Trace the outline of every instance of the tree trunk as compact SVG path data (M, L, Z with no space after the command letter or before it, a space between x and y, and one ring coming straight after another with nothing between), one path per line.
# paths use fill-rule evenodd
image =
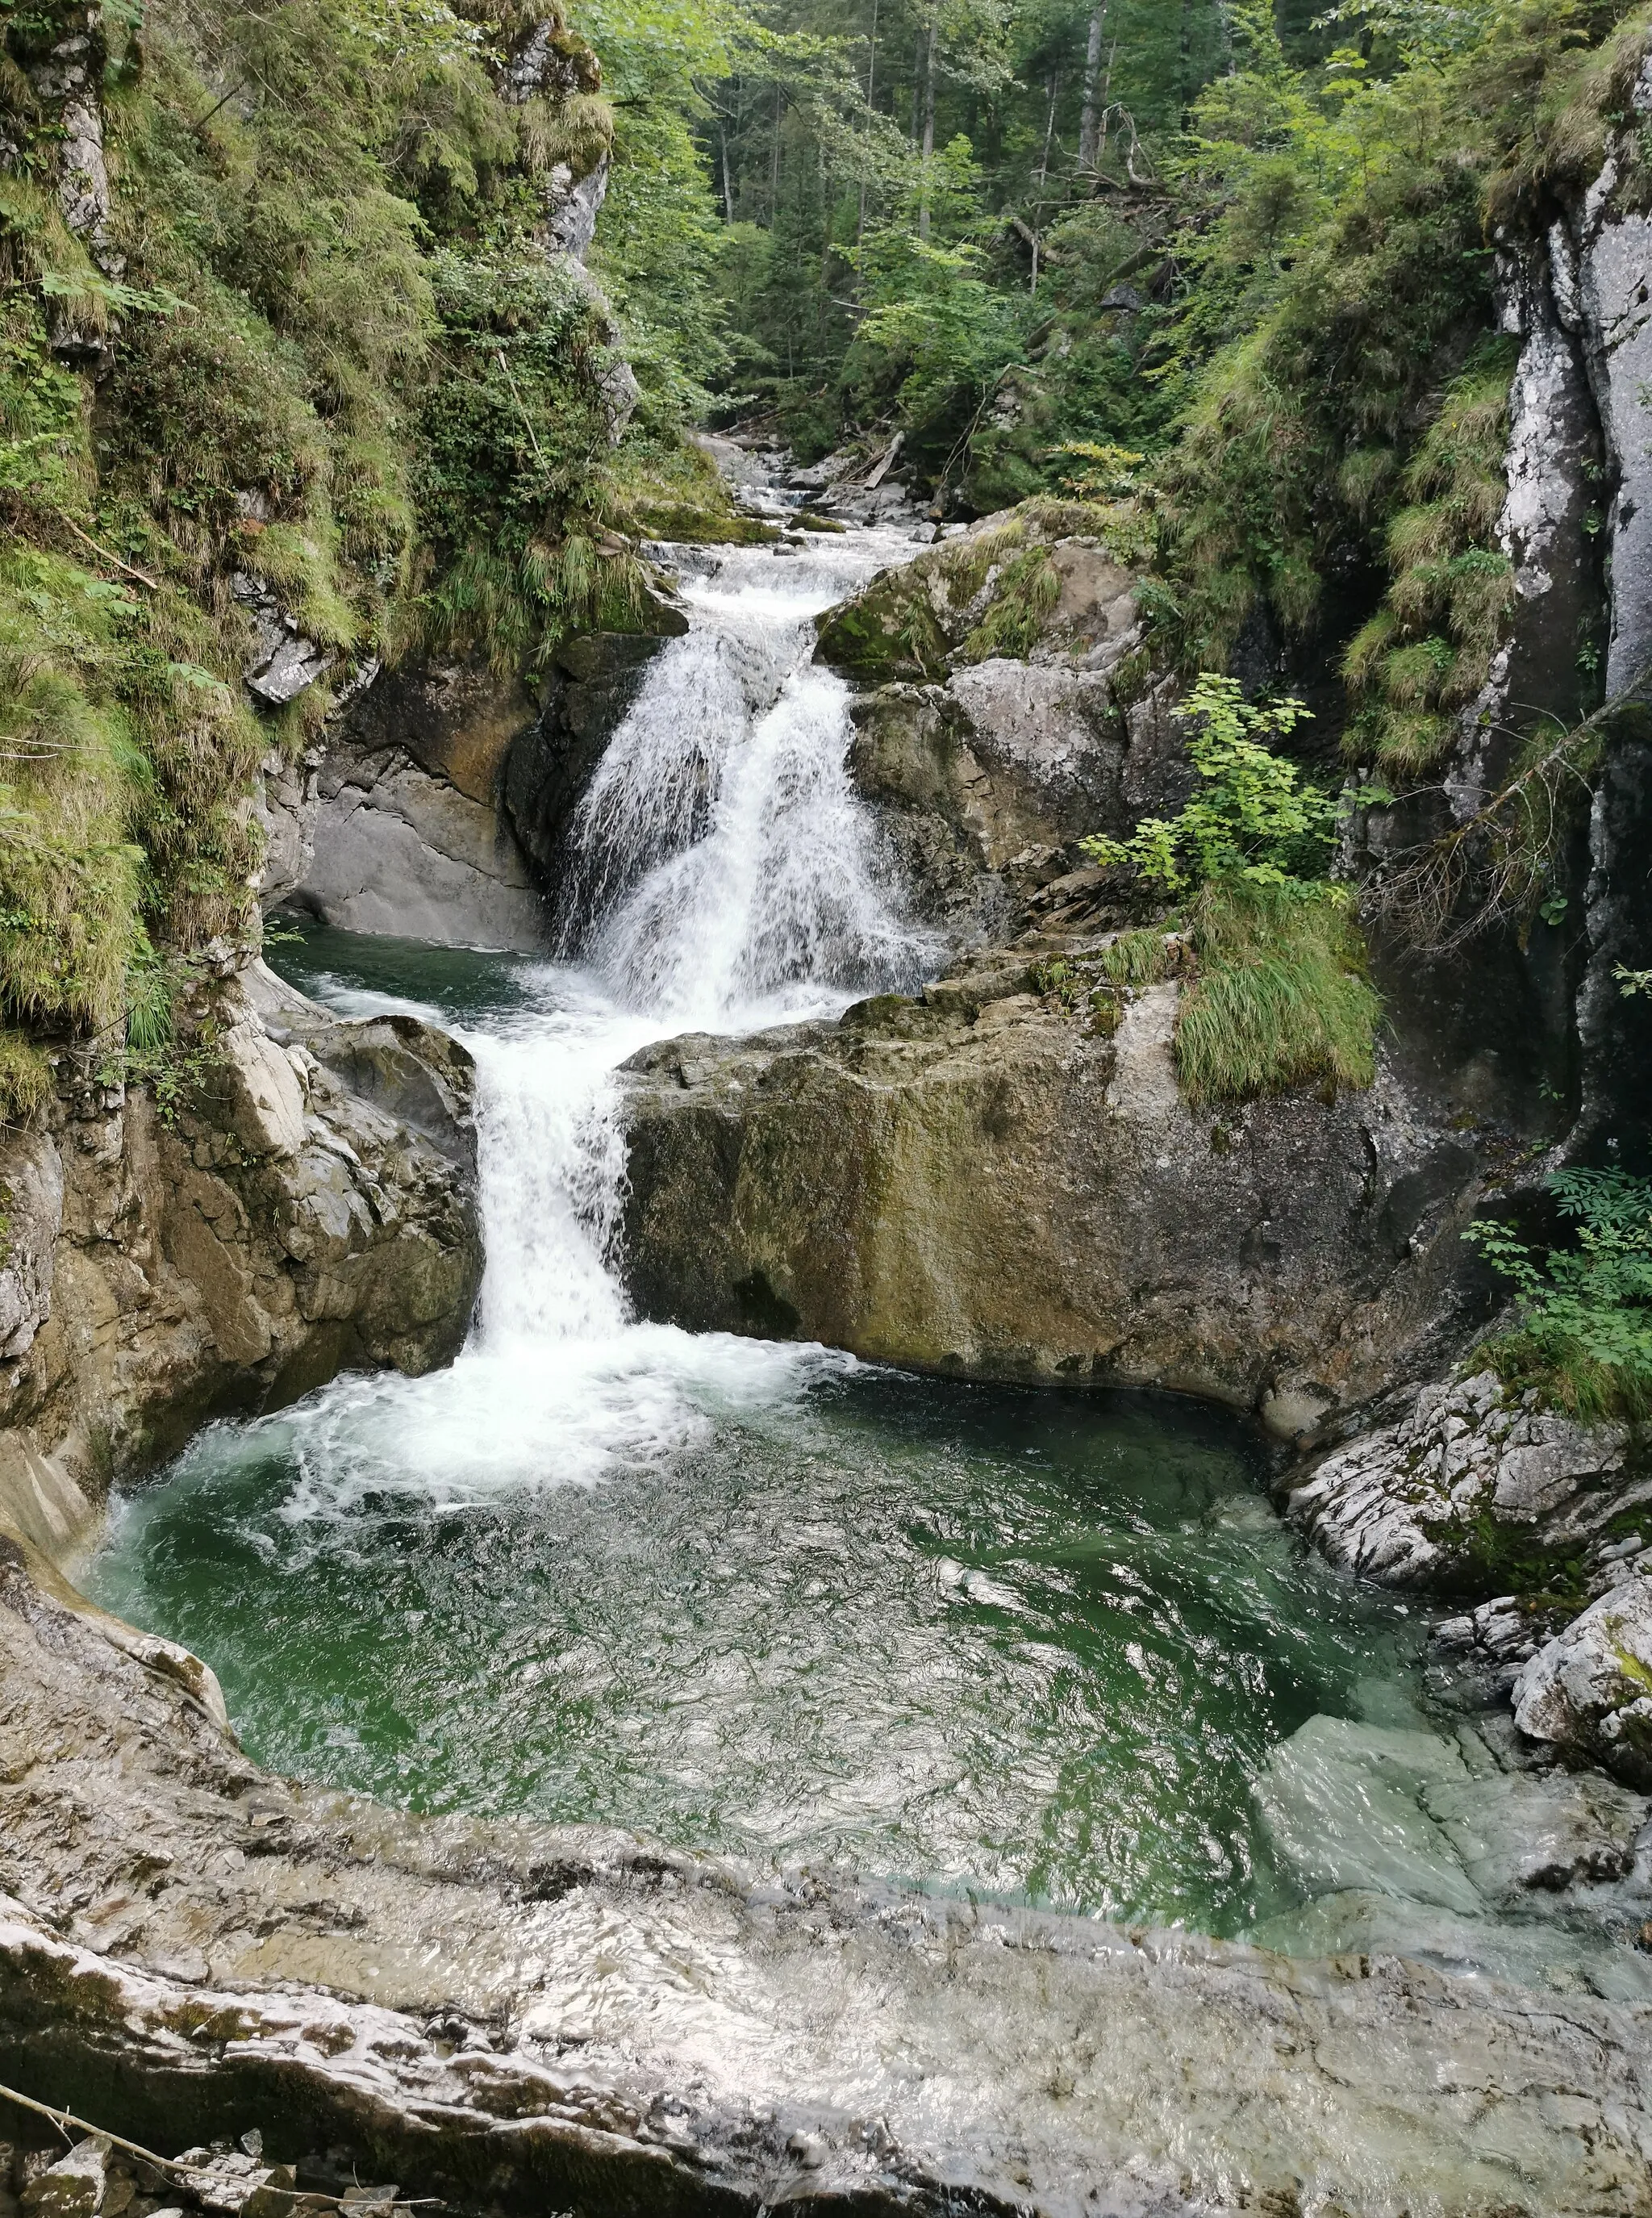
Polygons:
M866 105L869 130L875 105L877 25L879 8L877 0L873 0L869 45ZM857 244L860 243L864 234L867 204L867 183L863 164L859 184L857 233Z
M934 153L935 125L937 27L931 22L924 42L922 157L926 166ZM921 188L919 230L920 240L929 239L931 215L927 170Z
M1080 170L1093 170L1097 162L1098 138L1098 93L1103 33L1109 0L1098 0L1090 17L1086 47L1078 153Z
M773 132L770 210L770 228L773 228L777 221L781 162L781 127L783 114L783 91L777 84L775 90L775 109Z
M1041 201L1048 181L1049 164L1053 139L1054 123L1060 83L1060 72L1054 72L1047 82L1047 108L1046 126L1037 176L1037 183Z

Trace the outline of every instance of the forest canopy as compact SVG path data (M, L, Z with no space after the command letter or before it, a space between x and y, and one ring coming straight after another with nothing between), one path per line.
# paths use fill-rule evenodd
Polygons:
M576 20L602 53L618 121L614 194L597 249L605 277L682 394L701 387L726 421L764 412L805 461L873 424L902 430L906 467L968 514L1045 491L1090 491L1098 474L1160 456L1199 427L1201 405L1297 299L1333 317L1361 262L1374 288L1401 274L1401 349L1438 377L1441 349L1489 331L1491 201L1542 186L1545 163L1578 158L1576 96L1590 55L1630 11L1618 0L586 0Z

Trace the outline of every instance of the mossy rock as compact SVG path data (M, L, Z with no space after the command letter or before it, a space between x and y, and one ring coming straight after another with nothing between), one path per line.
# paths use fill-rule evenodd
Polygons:
M921 583L914 582L909 572L897 570L877 578L855 598L830 611L820 620L814 660L858 682L880 685L902 680L931 682L945 677L948 665L947 642Z
M671 543L763 545L777 543L782 535L779 528L747 515L682 504L640 509L635 515L638 526L648 536Z

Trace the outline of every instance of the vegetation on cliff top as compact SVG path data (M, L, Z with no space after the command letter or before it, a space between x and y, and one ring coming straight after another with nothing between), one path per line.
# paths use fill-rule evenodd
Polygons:
M157 1034L156 1000L213 939L257 933L252 776L270 750L291 758L316 731L337 683L370 658L486 643L497 660L531 668L560 630L626 617L643 582L626 533L646 528L651 504L721 514L727 496L680 430L684 376L669 313L638 356L640 398L622 442L617 338L590 286L546 247L556 189L607 157L616 133L595 53L543 0L452 9L432 0L294 0L272 12L232 0L105 10L63 0L9 0L0 79L0 1118L27 1111L45 1081L29 1034L90 1033L103 1057ZM287 707L255 710L240 683L262 598L331 657L330 673ZM77 97L101 104L110 200L75 208L60 172ZM541 28L545 51L536 90L511 84L509 71ZM623 239L611 259L617 282L631 270Z

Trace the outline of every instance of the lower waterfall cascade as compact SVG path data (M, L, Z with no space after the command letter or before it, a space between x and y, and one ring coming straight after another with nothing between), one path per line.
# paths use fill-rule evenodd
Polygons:
M696 549L684 586L691 626L654 656L575 817L557 958L491 956L310 929L277 957L292 981L345 1016L402 1008L448 1025L476 1056L486 1278L471 1338L452 1368L420 1378L348 1375L273 1416L209 1427L159 1480L122 1496L84 1582L99 1602L210 1657L249 1750L266 1764L420 1807L597 1821L781 1865L821 1860L904 1880L1264 1938L1290 1950L1402 1945L1452 1967L1558 1979L1652 2000L1652 1966L1604 1938L1616 1910L1605 1889L1599 1926L1559 1931L1465 1870L1428 1810L1441 1781L1496 1801L1495 1768L1424 1670L1427 1608L1341 1580L1283 1527L1261 1495L1259 1452L1239 1420L1159 1397L990 1388L898 1376L827 1348L682 1331L633 1315L615 1261L626 1161L615 1069L646 1044L689 1029L735 1033L838 1013L860 995L918 986L941 950L911 919L848 775L848 690L811 660L814 616L912 545L895 531L857 529L807 549Z

